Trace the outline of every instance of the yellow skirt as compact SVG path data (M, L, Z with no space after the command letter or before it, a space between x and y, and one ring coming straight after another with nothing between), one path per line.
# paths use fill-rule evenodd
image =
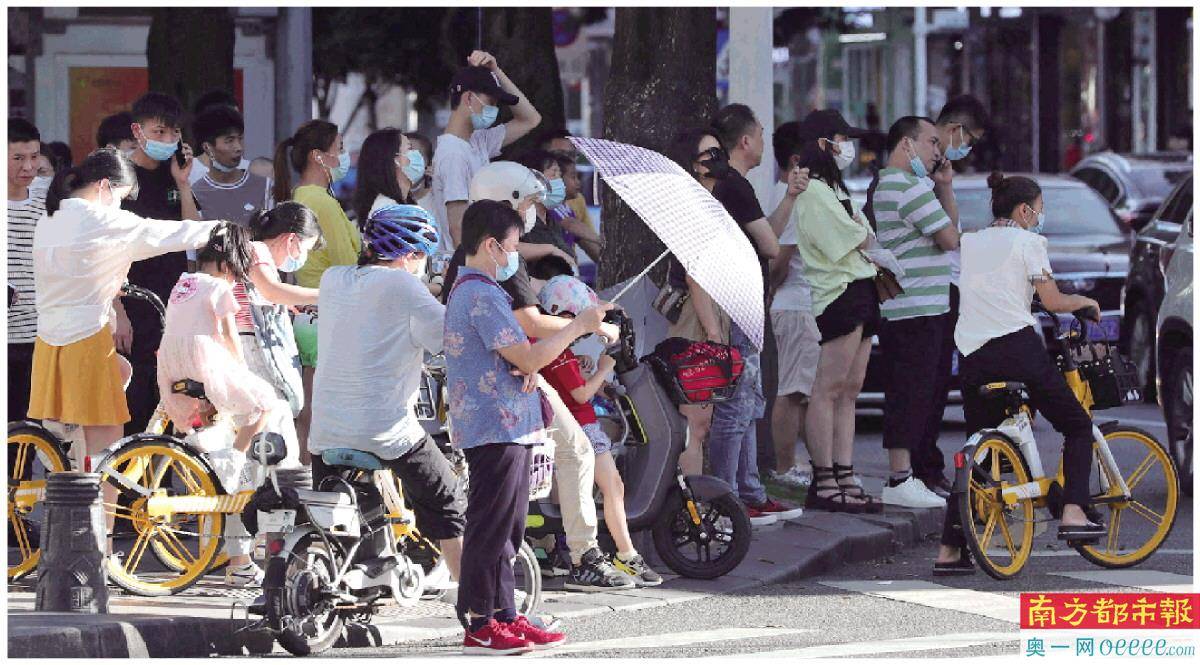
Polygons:
M35 419L51 419L66 423L90 426L123 425L131 420L126 400L119 362L110 327L106 327L90 337L62 347L47 344L40 337L36 339L34 348L29 417Z

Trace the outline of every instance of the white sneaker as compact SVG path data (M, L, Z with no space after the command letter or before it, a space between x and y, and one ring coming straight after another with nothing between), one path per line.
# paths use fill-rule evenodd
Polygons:
M264 571L252 562L241 566L227 566L225 573L225 585L234 588L242 588L261 587L264 577Z
M783 485L794 487L808 487L811 483L811 475L795 466L783 473L772 471L770 473L772 480Z
M912 508L946 508L945 500L933 493L919 480L914 477L910 478L894 488L885 484L882 493L882 502L886 505L891 505Z
M775 514L764 513L757 516L751 516L750 521L753 527L761 527L775 524L779 521L779 517Z

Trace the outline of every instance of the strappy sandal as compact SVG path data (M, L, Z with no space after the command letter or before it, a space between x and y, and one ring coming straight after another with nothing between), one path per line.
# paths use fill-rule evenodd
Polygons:
M962 576L975 574L975 567L972 558L966 547L960 548L960 558L956 561L947 563L935 562L932 571L933 576Z
M862 500L866 502L859 505L863 506L862 512L869 513L883 513L883 504L874 497L866 494L862 486L854 481L854 470L853 465L840 465L835 462L831 468L840 488L845 492L848 497ZM849 479L849 483L843 484L842 479Z
M815 510L820 510L832 512L841 512L858 514L864 512L865 504L847 502L848 495L836 482L836 476L833 467L823 467L812 464L812 482L809 486L806 496L805 507ZM828 492L836 489L835 493L822 496L817 492ZM832 485L824 484L828 481L834 481Z

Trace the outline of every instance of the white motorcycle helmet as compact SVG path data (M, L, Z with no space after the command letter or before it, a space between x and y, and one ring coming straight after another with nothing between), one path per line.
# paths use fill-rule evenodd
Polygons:
M515 211L525 198L534 195L544 204L549 188L549 183L542 174L515 162L507 161L496 161L485 166L477 172L470 182L468 195L470 204L480 200L490 200L509 203ZM523 232L528 233L537 221L537 213L532 205L525 212Z

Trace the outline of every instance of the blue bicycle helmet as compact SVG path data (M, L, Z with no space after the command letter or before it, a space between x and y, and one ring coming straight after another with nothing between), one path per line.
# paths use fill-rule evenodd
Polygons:
M438 250L439 235L435 218L420 206L403 204L391 204L378 209L370 214L363 232L363 239L377 256L389 261L411 253L420 252L430 256Z

